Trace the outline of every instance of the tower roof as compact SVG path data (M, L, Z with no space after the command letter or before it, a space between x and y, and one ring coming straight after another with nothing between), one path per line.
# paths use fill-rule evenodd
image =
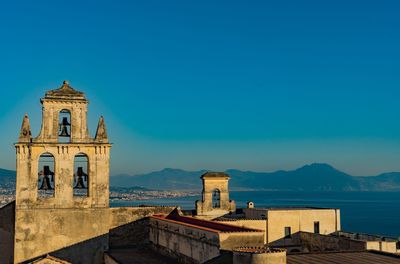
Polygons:
M68 81L63 81L63 84L60 88L52 90L46 92L45 97L45 99L54 99L81 100L86 100L85 95L84 93L76 90L70 86Z
M208 172L204 173L200 178L202 179L207 178L228 178L229 180L230 176L229 175L223 172Z

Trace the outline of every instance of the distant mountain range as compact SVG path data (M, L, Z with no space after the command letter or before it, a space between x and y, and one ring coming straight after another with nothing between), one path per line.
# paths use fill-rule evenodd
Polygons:
M326 191L400 191L400 172L385 173L375 176L352 176L338 170L327 164L314 163L291 171L261 172L244 171L231 169L231 170L224 171L231 176L230 184L230 188L234 190L259 190ZM110 185L113 187L128 187L139 186L151 189L168 190L201 190L201 181L199 177L207 170L193 171L187 171L179 169L173 169L167 168L159 171L132 176L128 175L118 175L110 177ZM5 183L15 182L15 172L7 170L0 169L0 186L4 186Z
M267 190L320 191L400 191L400 172L385 173L377 176L359 176L355 177L340 171L327 164L314 163L314 164L304 166L295 170L287 171L282 170L274 172L258 172L235 170L233 169L224 171L231 176L230 185L230 189L241 190L252 190L259 189ZM142 186L147 188L173 190L201 190L201 180L198 178L207 170L193 171L187 171L179 169L173 169L167 168L159 171L134 176L124 175L118 175L110 178L111 186Z

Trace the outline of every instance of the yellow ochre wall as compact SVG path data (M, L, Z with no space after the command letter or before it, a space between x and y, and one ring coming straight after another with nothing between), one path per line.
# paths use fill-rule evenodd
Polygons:
M314 232L314 222L319 220L320 226L320 234L329 234L334 232L340 230L340 210L336 209L300 209L298 210L294 209L290 210L268 210L267 215L268 220L267 237L268 242L270 243L284 238L284 228L290 226L291 228L291 233L294 234L300 231L309 232Z

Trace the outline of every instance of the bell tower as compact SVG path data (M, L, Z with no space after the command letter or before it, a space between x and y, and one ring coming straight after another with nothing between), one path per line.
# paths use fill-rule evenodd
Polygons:
M202 200L196 201L196 213L198 217L207 218L215 218L227 214L231 212L235 212L236 208L235 201L229 199L229 192L228 183L230 176L222 172L205 172L201 177L203 185L202 196Z
M66 80L60 88L48 91L41 100L42 108L42 123L40 132L36 139L32 137L28 115L24 116L18 142L15 146L16 150L16 167L17 171L16 198L15 241L14 263L24 262L49 253L67 260L80 254L81 263L102 263L102 252L108 248L109 180L110 145L108 141L104 119L100 117L95 137L90 137L87 125L87 108L89 103L84 94L72 88Z

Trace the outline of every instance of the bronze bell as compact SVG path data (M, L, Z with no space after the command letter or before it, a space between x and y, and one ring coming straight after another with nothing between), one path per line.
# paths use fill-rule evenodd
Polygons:
M67 117L63 117L62 123L60 125L60 132L62 132L58 135L61 137L70 137L70 135L68 131L68 128L66 127L70 126L70 122L69 124L68 119Z
M87 180L88 175L84 172L83 173L83 169L82 167L78 167L77 172L77 182L74 188L77 189L87 189L86 185L85 187L83 176L85 179L86 182Z
M49 166L44 166L43 169L43 176L42 183L39 189L42 190L51 190L54 188L51 185L49 176L52 176L52 180L54 181L54 173L50 171Z

